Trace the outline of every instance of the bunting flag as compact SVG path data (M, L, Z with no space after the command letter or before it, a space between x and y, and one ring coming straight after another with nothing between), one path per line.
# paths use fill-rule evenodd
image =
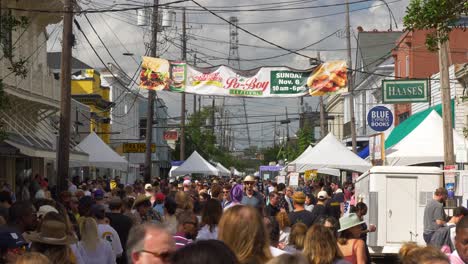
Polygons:
M199 68L188 65L184 62L170 61L158 58L144 57L140 77L140 87L160 91L185 92L190 94L241 97L298 97L307 95L318 96L334 93L347 92L346 61L334 61L326 62L312 69L304 70L297 70L286 67L264 67L242 71L232 69L226 66L221 66L209 68Z

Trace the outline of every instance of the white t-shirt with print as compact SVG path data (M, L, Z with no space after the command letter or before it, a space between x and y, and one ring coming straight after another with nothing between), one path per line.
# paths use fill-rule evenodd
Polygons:
M123 250L120 238L118 234L114 228L107 224L98 224L98 233L99 237L105 241L109 242L112 248L114 255L117 257L121 256L123 252Z

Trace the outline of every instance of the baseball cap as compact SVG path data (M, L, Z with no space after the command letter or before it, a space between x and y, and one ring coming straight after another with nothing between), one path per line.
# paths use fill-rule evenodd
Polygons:
M47 213L52 212L58 213L58 210L55 208L49 205L42 205L37 212L37 217L40 218L41 218L47 214Z
M94 198L97 199L102 199L104 196L104 191L100 189L96 189L94 192Z
M21 234L16 231L12 229L5 228L0 230L0 251L11 249L16 249L27 245L28 243L25 242L22 237Z
M328 198L327 192L325 191L320 191L317 196L318 199L324 200Z
M105 217L105 212L106 210L104 206L99 204L93 204L90 211L91 215L98 219L104 219Z
M148 183L149 184L145 184L145 188L144 186L145 190L152 190L153 188L153 186L152 185Z
M183 185L186 186L187 186L191 185L191 181L187 179L183 181Z
M165 195L162 193L160 192L156 194L155 197L156 201L164 201L165 199Z

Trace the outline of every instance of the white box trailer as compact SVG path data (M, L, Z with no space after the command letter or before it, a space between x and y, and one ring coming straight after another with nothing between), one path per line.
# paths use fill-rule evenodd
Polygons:
M397 253L403 243L411 241L422 245L426 245L423 239L423 220L425 205L432 199L435 189L439 187L440 178L443 172L440 168L436 167L400 166L375 166L365 173L356 179L355 186L357 200L363 197L363 201L368 205L368 213L365 217L366 222L377 226L376 232L368 234L368 245L371 251L375 253Z

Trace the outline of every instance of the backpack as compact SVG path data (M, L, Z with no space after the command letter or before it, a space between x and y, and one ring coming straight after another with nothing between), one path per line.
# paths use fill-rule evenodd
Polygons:
M440 249L444 246L448 246L453 252L454 248L454 245L453 245L450 237L451 229L456 227L454 226L456 225L453 225L449 226L445 226L440 228L434 232L431 239L429 243L429 245L436 247Z

